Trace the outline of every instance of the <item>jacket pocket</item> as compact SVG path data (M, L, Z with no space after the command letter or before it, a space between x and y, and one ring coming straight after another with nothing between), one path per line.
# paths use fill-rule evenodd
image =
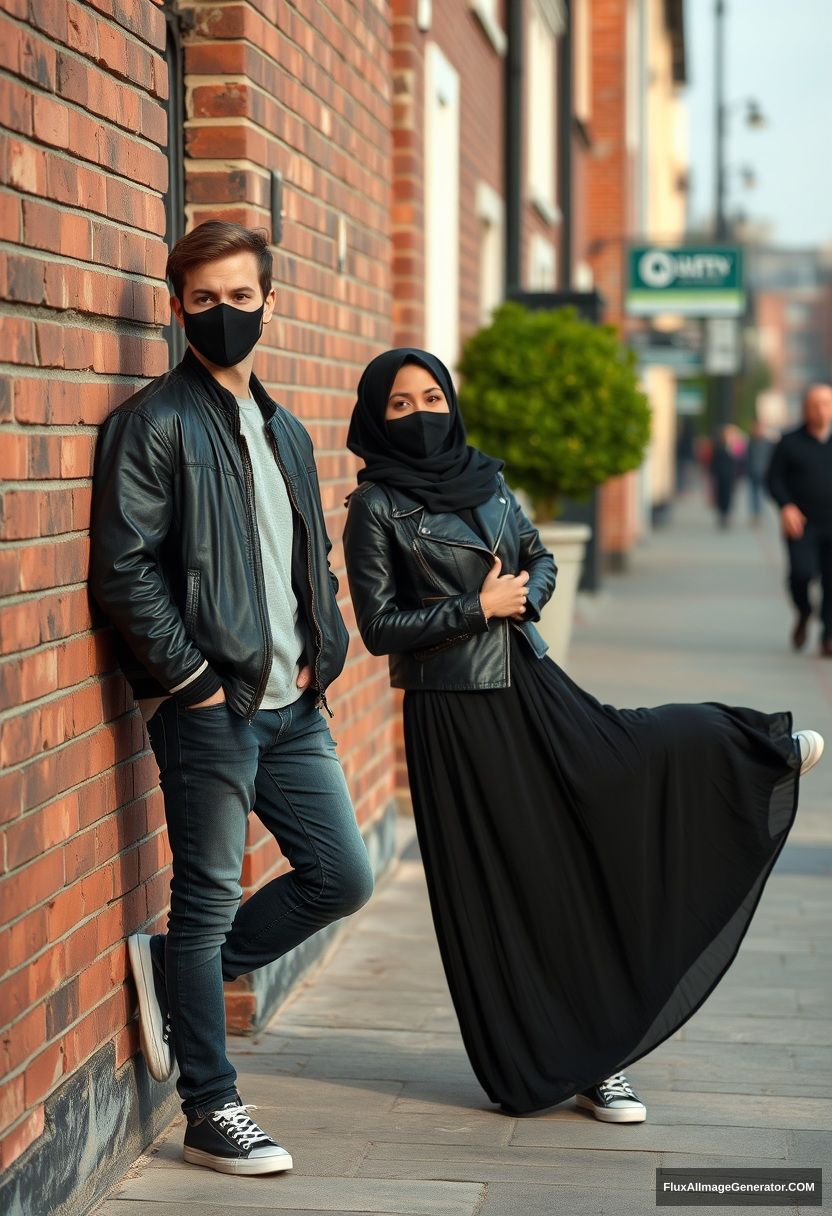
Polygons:
M195 629L198 604L201 571L197 568L188 568L187 573L187 584L184 621L186 631L192 636Z

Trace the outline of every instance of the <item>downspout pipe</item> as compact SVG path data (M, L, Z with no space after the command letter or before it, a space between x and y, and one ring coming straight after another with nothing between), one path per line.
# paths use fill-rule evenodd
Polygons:
M567 0L565 28L559 42L558 85L557 111L558 115L559 197L558 203L561 214L561 288L567 291L572 289L573 238L572 185L573 116L572 96L573 86L573 41L572 0Z
M522 212L522 165L523 137L522 117L523 21L523 0L507 0L506 13L508 43L506 57L504 147L506 238L505 243L505 267L506 295L509 299L521 286Z

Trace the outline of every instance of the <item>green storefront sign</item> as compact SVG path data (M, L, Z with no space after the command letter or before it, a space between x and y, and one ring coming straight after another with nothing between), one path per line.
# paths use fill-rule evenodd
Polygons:
M646 316L664 313L703 317L741 315L745 308L745 297L741 248L726 246L689 246L674 248L645 245L631 246L627 252L627 280L626 309L631 315Z

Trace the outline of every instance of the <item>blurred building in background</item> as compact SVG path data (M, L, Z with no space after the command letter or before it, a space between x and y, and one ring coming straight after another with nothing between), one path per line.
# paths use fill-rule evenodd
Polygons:
M750 289L752 294L754 355L765 370L765 386L758 395L757 408L762 421L770 427L781 428L797 424L800 419L803 392L811 382L832 382L832 250L786 250L750 244L747 257Z

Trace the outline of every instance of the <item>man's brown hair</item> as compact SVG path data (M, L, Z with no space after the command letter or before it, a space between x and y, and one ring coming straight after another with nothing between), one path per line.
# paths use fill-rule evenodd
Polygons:
M178 239L170 250L166 266L166 276L172 285L174 295L181 300L184 288L186 273L196 267L241 251L253 252L257 261L258 279L265 299L272 287L273 260L268 241L268 231L261 228L247 228L237 223L222 221L206 221Z

